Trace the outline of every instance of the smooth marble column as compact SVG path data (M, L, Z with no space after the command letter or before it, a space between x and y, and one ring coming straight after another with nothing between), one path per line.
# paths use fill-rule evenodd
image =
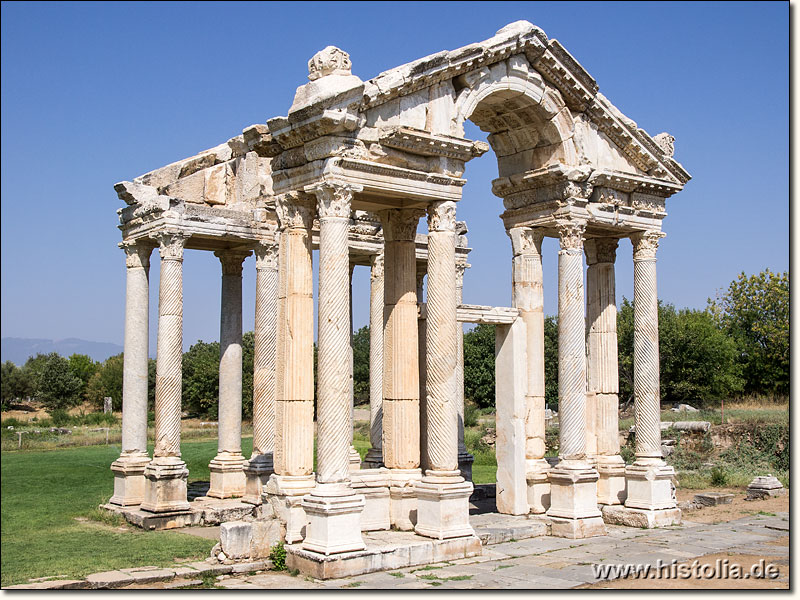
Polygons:
M384 324L383 320L384 302L384 258L382 252L371 256L370 293L370 352L369 356L370 398L370 447L364 461L369 468L377 468L383 466L383 454L382 450L383 432L383 364Z
M242 412L242 262L252 253L248 251L218 251L214 254L219 258L222 266L219 386L218 427L218 453L209 465L211 482L207 496L219 498L242 497L245 492L246 477L243 469L245 460L241 450Z
M475 459L466 449L464 434L464 416L465 404L464 381L464 360L463 329L461 323L458 323L458 331L457 335L458 347L456 372L458 419L458 462L461 475L468 481L472 481L472 465ZM456 274L456 301L458 306L463 303L463 283L465 270L469 266L464 262L455 264Z
M152 240L147 239L123 242L119 245L126 253L126 305L123 373L122 438L122 450L120 456L110 465L114 475L114 494L109 502L116 505L129 506L141 504L144 498L145 482L144 471L150 460L147 447L148 370L149 280L150 257L153 247Z
M188 510L187 491L188 470L181 458L180 442L181 422L182 366L182 326L183 308L182 285L182 268L184 245L189 236L178 230L166 230L152 235L159 245L160 258L159 310L155 402L155 442L154 457L145 470L145 499L141 506L142 510L159 513Z
M422 434L426 436L429 466L420 482L415 485L418 498L418 512L415 532L421 535L441 539L474 535L469 522L469 499L473 486L462 477L458 465L458 323L456 319L455 226L456 202L433 202L428 209L428 277L426 343L426 404L427 426Z
M270 475L274 472L273 453L275 435L276 341L278 298L278 242L264 239L255 245L256 264L256 294L254 340L253 411L253 451L250 458L245 464L244 469L247 479L244 501L254 504L261 504L263 491Z

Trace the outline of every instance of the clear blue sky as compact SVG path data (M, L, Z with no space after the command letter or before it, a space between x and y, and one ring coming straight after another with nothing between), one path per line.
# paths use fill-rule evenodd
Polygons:
M112 185L208 148L239 134L244 127L288 112L296 87L306 82L308 58L330 43L350 52L354 73L366 80L382 71L435 52L487 39L508 22L526 18L560 41L596 79L603 94L652 135L666 130L676 137L676 158L693 176L686 189L668 201L658 265L659 297L680 307L700 308L740 272L789 269L789 3L604 3L540 2L444 3L8 3L2 3L2 276L2 337L72 338L123 343L125 270L115 210L121 206ZM494 157L489 154L468 164L460 217L469 222L472 266L465 283L465 302L506 306L510 304L510 245L498 217L503 204L490 193L490 181L497 175ZM184 262L185 344L219 339L219 263L211 254L189 251ZM556 242L545 240L545 312L556 313ZM622 242L617 261L617 298L632 297L631 244ZM355 326L368 321L368 272L360 267L355 274ZM245 261L244 327L253 328L254 258ZM151 271L151 347L155 348L158 260Z

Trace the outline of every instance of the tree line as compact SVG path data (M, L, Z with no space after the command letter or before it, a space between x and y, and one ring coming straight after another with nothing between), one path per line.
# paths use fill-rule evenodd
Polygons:
M756 275L741 274L725 291L709 301L706 310L677 309L672 305L659 302L659 329L662 402L687 402L701 407L735 395L787 396L789 391L789 273L774 273L767 270ZM15 400L35 397L46 410L65 409L87 402L102 410L104 397L111 397L114 411L121 411L123 355L119 354L98 363L85 355L75 354L65 358L56 353L33 356L20 368L8 360L2 364L2 408L6 411ZM219 343L198 341L183 354L183 410L194 416L216 419L219 390ZM485 409L494 405L494 326L483 324L464 334L464 387L467 400ZM618 334L620 399L624 404L633 398L633 304L624 298L618 310L617 330ZM361 404L369 401L369 326L364 326L353 334L353 371L355 404ZM557 316L545 318L545 356L546 402L554 410L558 403L558 335ZM246 419L252 417L254 334L248 331L243 336L243 413ZM155 393L155 360L149 359L149 403L152 411Z

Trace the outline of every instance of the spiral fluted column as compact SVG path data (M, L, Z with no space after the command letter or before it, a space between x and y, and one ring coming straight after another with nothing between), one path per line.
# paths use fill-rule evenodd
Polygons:
M464 419L465 404L464 381L464 360L463 329L461 323L457 323L457 341L458 345L456 374L457 396L456 394L458 421L458 462L461 475L468 481L472 481L472 465L475 459L467 450L465 443L464 430L465 426ZM455 264L456 272L456 303L460 306L463 302L463 285L465 270L469 265L464 262Z
M209 465L211 480L208 496L219 498L239 497L244 495L246 478L243 468L245 460L241 450L242 410L242 263L252 252L227 250L214 252L221 262L222 270L220 335L220 346L218 432L218 452Z
M166 230L152 235L158 243L161 259L160 272L155 404L155 444L154 457L145 471L147 481L142 509L151 512L166 512L188 509L187 494L188 469L181 459L180 443L182 376L182 319L183 315L182 280L182 269L184 245L189 236L179 230Z
M276 355L276 340L278 300L278 244L271 240L262 240L255 245L256 267L256 291L254 335L253 414L253 451L244 468L247 477L245 501L255 504L261 504L263 488L274 469L273 462L273 452L275 435Z
M124 348L122 414L122 450L119 458L112 463L111 468L115 475L114 494L109 502L123 506L139 505L143 501L145 484L144 471L150 460L147 449L148 360L149 290L149 276L150 256L154 247L150 239L124 242L119 245L126 253L126 308Z
M384 301L384 257L382 252L371 256L370 293L370 342L369 365L370 403L370 447L364 462L371 468L376 468L383 465L382 443L383 435L383 380L383 341L384 325L383 321Z

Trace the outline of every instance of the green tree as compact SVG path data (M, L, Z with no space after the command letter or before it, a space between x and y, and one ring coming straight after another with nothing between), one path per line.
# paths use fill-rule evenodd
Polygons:
M659 302L659 343L661 390L661 400L665 402L680 402L703 406L741 391L743 385L735 341L717 326L712 316L706 311L683 309L677 311L673 305ZM626 400L633 396L633 304L624 298L618 314L618 332L621 399Z
M743 367L746 392L779 395L788 395L789 388L789 272L775 273L767 269L756 275L748 276L743 272L729 285L728 289L714 300L709 299L709 310L722 328L734 338L740 350L739 359Z
M216 418L218 413L220 348L218 342L206 343L201 340L191 346L189 350L183 354L182 371L183 403L184 410L192 414ZM252 379L250 388L252 391Z
M482 408L492 407L495 403L495 326L488 324L479 324L473 329L464 335L464 387L465 397L475 403Z
M81 392L82 396L85 396L87 385L92 376L99 370L99 364L92 360L88 355L80 354L72 354L68 359L72 373L81 380L83 384Z
M354 404L362 404L369 401L369 354L370 346L369 339L370 337L369 326L365 326L357 330L353 335L353 367L354 389Z
M98 409L103 409L104 397L112 397L112 410L120 411L122 407L122 397L124 362L124 354L120 353L109 358L98 366L97 370L91 377L86 385L85 398Z
M254 332L250 331L243 334L242 343L243 358L242 359L242 408L243 418L252 420L254 383L253 379L254 371Z
M2 395L2 410L8 410L12 401L29 397L33 391L29 375L24 369L17 367L12 361L6 361L0 367Z
M80 403L83 382L73 374L67 359L54 352L49 354L38 364L38 368L34 371L37 375L35 382L36 397L49 412L58 409L66 409Z
M545 401L547 406L553 410L558 410L558 321L557 316L549 316L544 318L544 351L545 373Z

